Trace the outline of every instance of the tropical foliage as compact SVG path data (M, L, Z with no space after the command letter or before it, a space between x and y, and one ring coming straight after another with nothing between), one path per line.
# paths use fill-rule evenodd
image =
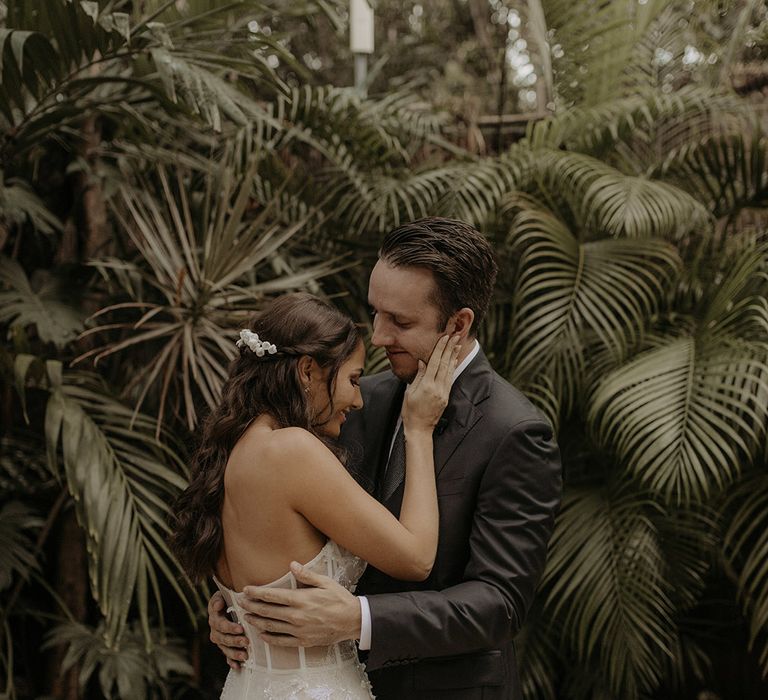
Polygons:
M366 274L383 231L427 213L458 217L477 225L495 244L503 273L480 340L496 368L529 395L555 425L563 455L566 488L546 572L521 640L524 693L527 700L688 697L704 688L728 696L758 697L768 670L768 472L768 184L764 102L733 90L730 79L742 59L765 60L768 9L758 2L514 2L422 3L401 25L393 5L380 0L376 10L399 28L379 38L392 59L374 68L366 99L330 78L345 59L346 2L10 0L0 4L0 283L2 452L0 456L0 664L4 696L198 697L214 690L225 665L204 640L204 591L188 583L166 545L168 505L186 481L185 465L201 415L217 401L238 323L272 295L302 287L333 298L364 324ZM488 104L489 81L461 105L445 95L456 85L455 63L438 60L449 38L465 53L465 86L492 63L494 41L519 56L521 32L528 40L540 105L525 134L491 153L465 118L469 104ZM431 81L397 75L407 56L423 61ZM384 366L382 354L370 351L370 370ZM36 673L43 645L49 671Z

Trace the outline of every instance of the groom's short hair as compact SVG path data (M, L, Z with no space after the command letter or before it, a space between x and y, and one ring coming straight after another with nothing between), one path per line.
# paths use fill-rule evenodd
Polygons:
M472 226L459 220L437 217L427 217L399 226L386 235L379 250L379 258L393 267L417 267L426 269L433 273L436 285L434 301L441 313L441 328L445 325L449 317L461 308L468 307L474 312L474 335L485 316L490 303L498 268L491 245L485 237Z

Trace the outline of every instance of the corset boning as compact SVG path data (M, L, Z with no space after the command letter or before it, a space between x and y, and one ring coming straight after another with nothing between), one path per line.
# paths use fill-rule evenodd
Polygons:
M245 611L240 604L244 594L231 590L216 579L214 579L228 606L228 610L243 627L249 640L248 659L243 665L246 669L265 670L271 673L294 672L298 669L305 669L340 665L357 657L356 644L352 641L346 641L328 646L306 647L286 647L271 645L260 639L258 631L249 624L245 617ZM365 562L329 540L315 557L305 565L311 571L326 575L353 593L356 585L366 566ZM279 579L268 584L264 587L294 589L300 587L292 573L288 572Z

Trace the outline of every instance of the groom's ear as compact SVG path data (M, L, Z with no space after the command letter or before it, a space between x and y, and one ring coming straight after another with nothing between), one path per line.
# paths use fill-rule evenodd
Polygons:
M456 312L450 317L446 326L446 332L451 333L456 333L460 335L462 341L470 336L474 319L474 313L472 309L465 307Z

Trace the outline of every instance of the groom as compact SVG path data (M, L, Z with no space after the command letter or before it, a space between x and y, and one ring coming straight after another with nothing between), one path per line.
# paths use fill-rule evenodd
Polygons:
M524 396L494 372L476 340L476 331L489 306L497 270L490 245L478 231L461 221L428 217L402 226L386 235L369 281L369 302L374 313L372 344L385 348L392 369L362 380L365 408L349 417L341 436L351 455L348 467L358 481L398 516L403 494L402 471L389 459L405 386L416 375L418 359L427 360L438 338L446 332L461 334L462 349L448 405L436 430L434 445L440 516L439 548L431 575L421 583L397 581L369 566L354 596L329 579L293 565L297 580L311 587L297 590L247 588L252 621L271 644L315 646L356 638L367 655L366 663L376 697L382 700L521 699L513 638L522 626L542 570L560 496L560 461L551 428ZM211 636L232 663L244 659L242 628L226 619L218 593L209 602Z

